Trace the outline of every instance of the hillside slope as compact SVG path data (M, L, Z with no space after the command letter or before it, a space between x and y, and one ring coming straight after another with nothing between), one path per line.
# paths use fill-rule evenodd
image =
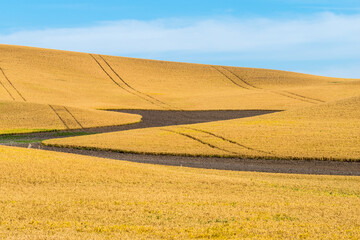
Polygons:
M110 108L179 110L180 109L194 110L217 109L277 109L282 110L317 104L357 95L360 84L359 80L329 78L289 72L260 69L241 68L170 62L148 60L109 56L34 48L4 45L0 45L0 100L16 101L69 106L84 108Z
M133 130L128 131L50 140L44 142L47 144L54 145L104 149L110 149L115 151L136 152L157 154L159 153L189 155L207 155L274 158L327 159L360 161L360 97L351 98L330 103L254 117L248 118L189 125Z
M141 121L141 116L134 114L119 113L95 110L88 109L84 109L54 105L37 104L18 102L0 101L0 134L24 133L33 132L57 130L79 129L83 129L97 127L129 124Z

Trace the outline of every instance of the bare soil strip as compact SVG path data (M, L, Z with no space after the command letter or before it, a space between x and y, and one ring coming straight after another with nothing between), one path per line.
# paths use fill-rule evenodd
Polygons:
M252 171L257 172L280 173L303 174L326 175L360 176L360 162L319 161L315 160L282 160L260 159L228 158L206 157L171 156L169 155L152 155L125 153L106 151L64 148L40 146L35 146L45 150L56 151L105 158L117 160L122 160L141 163L165 165L198 168L225 170L240 171Z
M47 150L93 156L117 160L123 160L143 163L190 167L199 168L241 171L250 171L280 173L313 174L326 175L349 175L360 176L360 162L321 161L316 160L256 159L234 158L202 157L196 157L165 155L137 154L116 152L112 151L65 148L43 146L40 142L41 140L66 137L78 135L120 131L143 128L197 123L240 118L248 117L276 112L277 111L257 110L246 110L238 111L234 110L224 111L185 111L186 115L181 111L141 110L112 110L120 112L139 114L143 116L142 122L128 125L105 127L38 133L12 135L7 137L14 137L22 141L3 142L2 145L37 148Z

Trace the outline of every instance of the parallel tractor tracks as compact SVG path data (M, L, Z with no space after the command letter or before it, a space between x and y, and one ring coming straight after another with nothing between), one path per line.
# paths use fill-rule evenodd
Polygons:
M256 152L268 156L269 156L273 155L269 152L264 151L249 147L230 139L224 137L213 133L208 131L203 130L189 127L180 127L185 130L189 130L203 135L202 138L198 136L194 136L194 135L187 132L185 133L181 131L178 130L176 131L168 129L160 129L163 131L171 132L188 138L195 141L214 149L220 150L224 152L237 155L241 155L241 153L233 150L234 149L238 148ZM230 146L232 150L227 149L223 147L221 147L212 142L204 141L203 138L208 138L209 136L215 140L215 141L219 141L220 140L223 144L224 145L228 145Z
M250 90L251 89L256 89L258 88L250 84L242 78L241 78L237 75L228 69L224 67L220 66L210 66L213 68L226 78L232 82L234 84L239 87Z
M120 76L103 56L90 54L91 57L108 77L116 86L130 94L143 100L156 106L166 110L183 110L172 106L158 99L138 90L132 86L127 82Z
M17 101L15 100L20 99L25 102L26 102L26 100L23 96L9 79L7 75L6 75L4 71L0 66L0 70L1 74L4 78L4 81L1 77L0 80L0 84L5 90L13 101Z
M84 128L83 126L68 108L64 106L60 106L48 105L65 127L66 129L79 128ZM25 98L10 80L1 67L0 68L0 72L3 77L2 79L0 76L0 86L5 89L11 99L11 100L15 101L19 100L24 102L28 102Z
M248 90L252 90L256 89L261 90L266 90L251 84L243 78L242 78L238 75L229 69L230 68L219 66L210 66L234 84L239 87ZM308 97L298 94L287 91L273 91L275 90L271 91L270 92L281 96L300 101L309 103L314 104L324 103L325 101L319 99Z
M49 105L49 106L53 112L57 115L58 119L60 120L67 130L76 128L80 128L83 129L84 127L80 122L67 107L63 106L61 106Z

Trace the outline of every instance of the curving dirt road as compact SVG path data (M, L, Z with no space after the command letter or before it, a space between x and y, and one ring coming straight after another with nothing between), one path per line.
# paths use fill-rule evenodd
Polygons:
M176 166L241 171L250 171L280 173L314 174L327 175L347 175L360 176L360 162L319 161L317 160L289 160L253 159L231 158L199 157L191 157L164 155L154 155L134 154L106 151L51 147L43 146L40 142L46 139L57 138L80 135L128 130L133 129L175 125L207 122L248 117L276 112L267 110L235 110L213 111L171 111L149 110L112 110L114 111L138 114L143 116L142 122L129 125L72 130L67 130L55 132L40 133L22 134L7 136L0 136L0 144L12 146L28 147L61 152L100 157L118 160L123 160L135 162Z

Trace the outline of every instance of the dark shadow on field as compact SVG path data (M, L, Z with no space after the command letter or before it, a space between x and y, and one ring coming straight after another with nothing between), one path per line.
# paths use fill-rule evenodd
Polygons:
M121 112L125 113L138 114L142 116L142 122L129 125L122 126L118 126L117 129L125 130L141 128L156 127L177 125L190 124L210 122L215 121L235 119L242 118L250 117L272 113L280 111L274 110L219 110L197 111L179 111L145 110L108 110L110 111Z
M173 111L151 110L107 110L110 111L125 113L136 114L143 116L141 122L125 125L101 127L76 129L61 130L52 132L44 132L20 134L11 134L6 137L0 135L0 144L4 144L3 138L11 138L12 136L20 141L22 139L27 142L31 141L31 139L43 140L55 138L60 138L81 135L112 132L154 127L159 127L177 125L201 123L216 121L250 117L272 113L280 111L276 110L218 110L196 111Z

